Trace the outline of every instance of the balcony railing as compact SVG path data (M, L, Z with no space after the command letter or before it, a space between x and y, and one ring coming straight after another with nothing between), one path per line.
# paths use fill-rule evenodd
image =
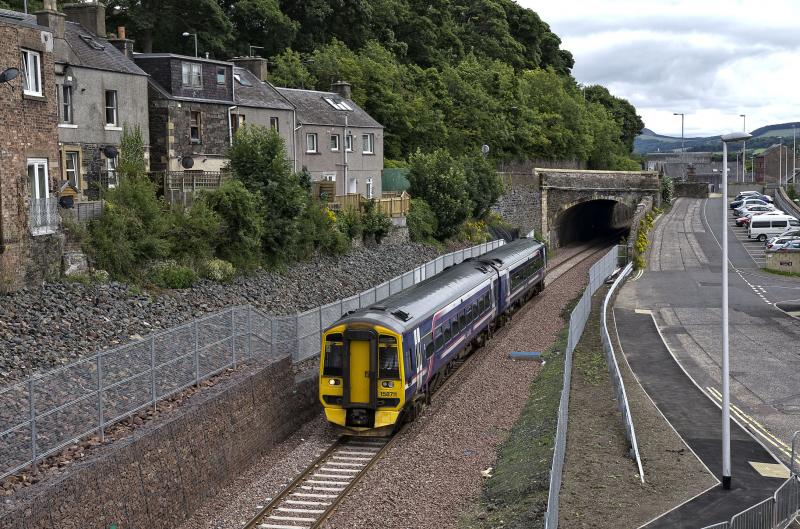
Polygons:
M31 198L29 210L29 225L32 235L42 235L54 233L58 230L60 223L60 218L58 210L58 203L56 197L49 197L47 198Z

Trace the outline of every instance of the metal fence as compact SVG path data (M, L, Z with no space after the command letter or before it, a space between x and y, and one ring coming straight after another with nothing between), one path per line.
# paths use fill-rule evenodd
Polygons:
M25 468L77 441L95 436L102 439L108 427L143 410L157 406L158 402L244 361L271 362L291 355L296 362L308 359L319 353L321 330L346 312L365 306L417 283L449 266L503 245L505 241L494 241L445 255L402 275L357 295L294 316L267 316L251 306L232 307L141 339L79 360L59 368L35 375L23 382L0 388L0 478Z
M601 317L601 337L610 375L615 387L617 402L624 424L626 436L629 443L631 456L636 461L641 481L644 484L644 474L633 422L628 401L627 395L607 326L606 317L610 300L616 290L633 269L633 264L629 263L622 271L614 282L604 299Z
M550 475L550 482L547 511L545 517L545 529L558 529L559 497L566 447L566 440L568 420L569 398L573 357L573 352L579 341L591 311L592 297L608 277L613 274L617 266L619 249L616 245L602 258L589 269L589 282L580 300L571 313L569 324L562 391L558 414L558 421L555 439L554 452Z
M733 516L731 520L704 527L703 529L782 529L788 526L800 513L800 478L796 475L792 475L780 486L772 496Z
M47 198L31 198L29 206L29 227L33 235L41 235L53 233L57 230L60 224L60 218L58 210L58 202L56 197L49 197Z

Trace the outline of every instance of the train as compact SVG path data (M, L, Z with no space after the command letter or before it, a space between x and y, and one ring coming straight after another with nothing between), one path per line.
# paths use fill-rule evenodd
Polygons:
M389 436L404 422L413 420L430 400L431 394L452 368L455 360L460 360L485 343L493 331L528 300L543 290L547 263L546 247L532 237L515 240L485 254L446 268L436 275L367 307L347 313L323 331L319 371L319 396L327 421L344 435L375 437Z

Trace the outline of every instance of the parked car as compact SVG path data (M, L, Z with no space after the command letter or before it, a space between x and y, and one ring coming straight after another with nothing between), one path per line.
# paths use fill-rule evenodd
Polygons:
M800 252L800 240L795 240L784 246L774 251L781 253L787 253Z
M785 247L791 243L795 241L800 241L800 237L780 237L769 240L766 245L766 250L771 251L776 251L780 249Z
M787 215L761 215L753 218L748 227L748 238L753 239L757 239L761 241L765 241L772 236L779 235L785 231L790 227L800 227L800 222L794 217Z
M763 200L757 199L748 199L743 200L742 204L734 208L734 212L737 216L741 216L741 215L748 206L759 205L771 205Z
M800 237L800 228L791 227L778 236L775 236L768 239L765 244L769 244L769 243L774 241L779 238L786 237Z
M757 194L753 194L741 196L737 196L730 204L730 209L735 209L739 207L749 200L759 200L763 203L768 204L772 203L773 199L769 196L758 193Z
M754 205L756 206L751 206L742 211L741 216L737 217L735 222L737 226L742 226L746 224L752 216L776 211L775 206L767 205Z

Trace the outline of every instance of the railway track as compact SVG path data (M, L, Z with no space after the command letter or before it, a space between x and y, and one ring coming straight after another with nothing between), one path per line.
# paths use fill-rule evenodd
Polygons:
M380 458L408 425L402 425L392 438L359 438L343 436L336 441L248 523L243 529L319 529L338 505L365 474ZM599 253L607 250L612 244L609 239L592 243L550 269L545 278L546 285L551 284L568 271ZM449 385L455 373L476 355L467 356L454 360L445 377L434 387L434 394Z

